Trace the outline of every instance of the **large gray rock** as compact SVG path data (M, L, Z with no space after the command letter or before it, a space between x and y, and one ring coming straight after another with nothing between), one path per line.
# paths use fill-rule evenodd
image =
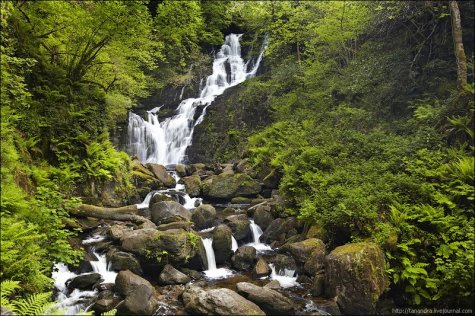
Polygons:
M273 241L277 241L283 243L285 239L289 237L291 231L297 232L296 231L300 224L296 218L292 217L286 218L278 218L272 221L264 232L260 237L260 241L264 243L270 243Z
M101 279L101 275L98 273L90 273L86 274L80 275L71 279L67 285L68 288L71 289L90 290L93 288L94 284L98 283Z
M314 238L310 238L303 241L286 244L280 248L285 252L290 254L296 261L304 265L304 271L310 276L312 276L319 271L323 269L324 265L325 253L325 246L323 242L319 239Z
M153 204L151 208L151 221L158 225L181 221L190 221L192 213L177 202L173 201L164 201L157 203Z
M191 218L195 226L195 229L200 230L207 228L212 227L215 219L216 217L216 212L215 208L211 205L207 204L203 204L196 208L193 212Z
M202 187L201 179L199 175L193 175L186 177L182 178L184 184L186 189L186 192L192 197L196 197L200 195L201 193L201 185Z
M125 300L121 302L117 308L117 315L151 315L155 310L158 304L158 293L150 283L150 282L135 274L128 270L119 272L116 278L116 289L121 295L125 297Z
M157 164L147 163L149 164L146 164L147 167L160 182L165 186L171 188L175 187L176 183L176 180L171 176L163 165Z
M256 261L256 250L254 247L248 246L241 246L243 247L239 247L231 259L232 265L235 269L242 271L250 270L254 265Z
M140 263L134 255L130 253L119 251L111 251L108 253L108 257L110 264L110 268L115 271L129 270L136 274L142 274L143 272Z
M286 269L291 270L295 270L297 269L297 265L295 260L293 257L281 254L278 254L268 258L268 262L273 264L277 272L278 271L284 270Z
M213 199L230 199L237 196L242 196L255 195L259 193L261 189L261 185L246 174L237 174L233 175L224 173L213 176L203 182L203 192L206 197Z
M198 287L192 286L185 290L182 296L186 311L193 314L214 315L265 315L265 313L255 304L248 300L247 300L232 290L225 288L214 289L206 291Z
M238 293L242 295L245 298L253 302L259 306L266 314L275 315L290 315L295 313L295 307L291 300L287 298L278 292L269 288L260 287L248 282L238 282L237 287Z
M253 270L253 273L252 273L255 278L258 278L265 277L271 274L271 270L267 263L265 259L261 257L257 262Z
M376 308L376 304L380 296L388 286L388 279L385 270L385 261L383 252L380 247L372 243L363 242L347 244L336 248L326 257L325 270L325 295L331 297L335 297L340 308L343 313L352 315L363 314L375 314Z
M108 311L111 310L117 306L120 301L119 298L118 298L114 296L114 292L110 290L104 290L99 293L94 303L90 309L93 310L97 313L103 313Z
M181 229L175 229L164 231L160 231L153 229L139 229L127 233L121 240L121 245L124 250L141 256L156 264L164 266L167 262L177 267L187 264L191 268L202 271L207 267L206 253L203 245L200 236L193 232L188 232Z
M265 230L270 224L274 219L271 213L271 207L267 205L261 205L257 206L254 212L253 217L256 224L263 230Z
M237 241L243 240L247 240L250 236L251 235L250 222L245 214L241 214L239 215L234 215L226 217L224 221L228 227L230 227L231 230L233 235Z
M215 253L216 264L222 264L226 262L230 258L233 253L232 249L232 233L230 228L223 224L216 227L213 232L213 237L212 246Z
M175 166L175 170L178 175L182 178L186 176L187 174L186 170L186 166L184 165L178 164Z
M189 277L185 274L179 271L172 266L168 264L166 264L159 276L159 283L162 285L168 285L185 284L191 281L191 278Z

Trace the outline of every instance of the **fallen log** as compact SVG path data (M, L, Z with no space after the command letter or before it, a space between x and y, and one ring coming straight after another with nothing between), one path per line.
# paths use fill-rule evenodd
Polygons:
M128 221L140 224L142 224L148 228L155 227L157 226L145 217L137 215L138 209L136 205L130 205L122 207L114 208L101 207L87 204L80 204L78 208L70 211L70 214L76 217L89 217L121 221Z

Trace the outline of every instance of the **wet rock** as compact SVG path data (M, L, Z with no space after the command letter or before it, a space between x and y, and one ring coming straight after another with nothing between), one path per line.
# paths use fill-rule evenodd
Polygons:
M227 174L232 175L234 174L233 165L231 164L222 164L222 173L223 173Z
M97 313L103 313L113 309L117 306L120 301L119 299L115 297L113 292L109 290L105 290L105 291L100 292L91 308L93 310Z
M385 290L388 284L388 279L385 270L385 263L383 251L376 244L364 242L347 244L336 248L326 257L325 268L325 294L330 297L336 297L337 302L341 310L345 314L374 314L379 297Z
M237 196L242 196L255 195L259 193L261 189L261 185L245 174L236 174L234 175L222 173L221 174L213 176L206 180L203 184L203 192L206 197L213 199L230 199Z
M231 229L227 226L223 224L216 227L213 232L213 237L212 246L215 253L216 264L222 264L226 262L230 258L233 253L231 249L232 243L232 234Z
M327 237L325 229L320 225L314 224L315 225L311 225L307 232L306 237L307 239L312 238L316 238L321 240L324 242L326 242L328 238Z
M250 270L253 266L256 260L256 251L254 247L248 246L241 246L243 247L239 247L231 259L232 265L234 268L240 271L245 271Z
M271 281L264 286L265 288L276 289L280 289L281 287L279 281L275 280L273 280Z
M271 274L271 270L267 263L265 259L261 257L257 262L253 270L253 275L256 279L257 278L265 277Z
M182 296L186 311L193 314L234 315L265 315L265 313L255 304L248 300L247 300L232 290L225 288L214 289L206 291L200 288L193 286L186 289Z
M257 286L251 283L245 282L238 282L237 287L238 293L242 295L245 298L253 302L259 306L266 314L275 315L290 315L295 313L295 308L291 300L287 298L278 292L274 290Z
M165 202L160 202L152 205L151 212L151 221L158 225L170 223L172 222L187 221L191 221L191 212L178 203L173 201L163 201Z
M158 194L154 194L150 200L149 207L151 209L153 205L160 202L169 201L174 201L176 200L172 197L164 194L156 193Z
M140 263L134 255L130 253L119 251L112 251L108 253L110 265L110 269L116 271L129 270L136 274L141 275L143 272Z
M88 273L90 274L86 274L80 275L71 279L67 284L68 289L69 289L92 290L93 286L101 280L101 275L98 273Z
M257 206L254 212L253 217L256 224L263 230L265 230L270 224L274 219L271 213L271 209L270 206L264 205L260 205L258 206Z
M191 222L179 221L181 222L174 222L166 224L162 224L158 226L157 227L156 229L160 231L166 231L172 229L184 229L182 230L190 231L192 226L193 226L193 223Z
M251 200L249 198L243 197L235 197L231 199L231 203L234 204L250 204Z
M286 218L278 218L272 221L264 232L260 238L261 242L268 243L275 241L284 242L286 238L290 237L288 232L295 228L299 226L297 219L293 217Z
M168 264L166 264L159 276L159 283L162 285L168 285L185 284L191 281L190 277L176 269L172 266Z
M96 283L93 288L94 289L98 290L99 292L106 291L114 291L115 287L115 283Z
M163 165L157 164L147 163L149 164L146 164L147 167L160 182L165 186L171 188L175 187L176 183L176 180L171 176Z
M158 303L157 297L159 293L155 289L150 283L150 282L135 274L127 270L119 272L116 278L116 288L121 295L125 296L125 300L121 302L117 309L117 315L151 315L154 311Z
M186 166L184 165L178 164L175 166L175 170L177 173L181 178L185 177L187 175L186 170Z
M201 273L195 270L186 268L182 268L179 270L188 276L192 279L194 280L198 280L201 279L202 276Z
M325 251L325 247L324 243L320 240L315 238L311 238L303 241L287 244L282 247L281 250L288 253L300 263L305 263L306 267L305 272L312 276L318 271L322 269L324 265Z
M243 240L247 240L250 237L251 233L250 226L250 222L245 214L241 214L239 215L234 215L226 217L225 221L224 221L231 229L233 235L237 241Z
M116 240L120 240L123 236L125 232L125 231L129 231L132 229L126 225L121 223L122 224L117 224L113 225L108 229L107 234L111 239Z
M322 296L324 293L325 274L322 273L320 274L315 275L312 285L311 290L311 294L316 297Z
M191 197L196 197L200 195L201 193L201 185L202 185L200 176L198 175L193 175L186 177L182 178L184 184L187 192L190 196Z
M295 261L292 257L285 255L281 254L277 254L268 259L269 263L272 263L277 271L280 271L286 269L291 270L295 270L297 269L297 265Z
M196 230L201 230L207 228L212 227L215 219L216 217L216 212L215 208L211 205L207 204L203 204L195 209L191 215L191 219L195 225Z
M187 232L183 230L174 230L160 231L153 229L139 229L127 233L122 239L122 248L126 251L131 252L152 261L159 265L164 265L166 260L171 264L176 267L182 266L186 264L191 268L199 270L204 270L207 266L206 254L200 236L193 232Z

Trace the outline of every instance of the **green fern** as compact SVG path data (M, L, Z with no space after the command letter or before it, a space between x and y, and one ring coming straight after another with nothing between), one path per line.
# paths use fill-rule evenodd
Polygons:
M5 280L1 282L1 300L0 305L9 309L13 314L20 315L43 315L50 312L55 304L50 301L51 297L51 292L38 293L30 295L25 298L11 298L16 290L20 288L20 282L11 280Z
M102 316L115 316L117 311L116 309L113 309L104 313L102 313Z

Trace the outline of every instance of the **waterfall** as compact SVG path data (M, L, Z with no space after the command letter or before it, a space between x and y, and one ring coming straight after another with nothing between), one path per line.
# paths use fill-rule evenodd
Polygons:
M143 201L143 202L139 204L135 204L137 205L137 209L145 209L149 208L150 201L153 196L158 192L156 191L151 191L151 192L147 194L147 195Z
M132 155L136 155L141 162L159 163L165 165L183 163L187 147L191 145L194 127L203 121L207 108L217 96L222 94L227 89L238 84L255 75L261 62L265 46L262 49L253 67L248 71L248 63L245 64L241 56L241 49L239 40L242 35L229 34L225 39L224 43L213 61L213 73L207 77L206 81L200 92L199 97L186 99L179 104L176 110L176 115L159 122L156 114L160 110L148 111L146 120L130 111L128 128L129 142L129 150ZM193 123L196 110L200 105L203 109L198 119Z
M263 233L262 229L256 224L255 223L253 219L250 219L250 225L251 231L253 238L253 242L247 245L254 247L258 252L259 252L271 250L273 249L268 245L260 242L260 237Z
M272 273L271 271L270 279L273 280L277 280L279 283L281 287L286 288L290 287L297 286L300 284L296 281L298 276L296 274L294 277L295 271L295 270L284 269L283 271L281 270L277 272L275 267L272 263L268 265L270 266Z
M94 272L101 274L101 276L104 281L100 283L115 283L115 279L117 275L117 272L113 271L110 269L110 265L107 264L107 259L105 254L101 255L97 253L94 250L93 254L98 258L98 261L90 261L90 263L92 267Z
M235 238L233 237L235 236L231 236L232 238L232 246L231 248L234 253L238 248L238 244Z
M212 238L206 238L202 240L205 249L208 263L208 269L204 272L207 277L211 279L215 279L224 278L229 276L233 274L234 273L230 270L225 268L217 268L216 263L214 250L212 246Z

